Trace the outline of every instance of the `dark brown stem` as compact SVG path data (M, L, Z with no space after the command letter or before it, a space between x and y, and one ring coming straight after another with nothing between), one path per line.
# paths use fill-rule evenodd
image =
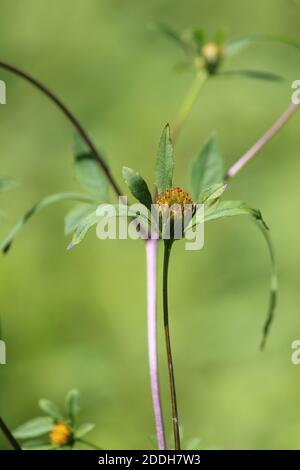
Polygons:
M0 427L3 433L14 449L15 450L22 450L19 444L12 434L7 426L4 422L2 418L0 416Z
M37 80L28 74L19 69L18 68L4 62L0 62L0 67L13 73L30 83L38 89L52 101L63 113L71 123L85 142L95 159L98 163L102 169L114 190L117 196L121 196L121 192L119 187L112 175L108 167L87 133L78 121L74 116L59 98L50 91L50 90Z
M168 274L170 254L172 245L172 240L165 240L164 253L163 278L163 300L164 322L165 337L167 356L170 387L172 410L172 418L174 438L175 446L175 450L180 450L180 437L179 426L176 391L171 345L169 326L168 299Z

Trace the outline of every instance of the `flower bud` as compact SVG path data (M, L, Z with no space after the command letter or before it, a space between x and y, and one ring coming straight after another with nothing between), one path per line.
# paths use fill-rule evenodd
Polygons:
M209 73L211 74L215 73L220 64L221 61L223 56L223 50L218 44L211 42L210 43L206 43L203 47L201 52L204 59L206 68Z

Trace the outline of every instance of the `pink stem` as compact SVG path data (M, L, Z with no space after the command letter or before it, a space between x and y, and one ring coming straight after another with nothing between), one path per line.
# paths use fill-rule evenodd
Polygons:
M165 450L165 440L164 429L160 396L159 381L158 369L157 350L156 316L156 265L158 240L149 238L146 242L147 268L147 281L148 291L147 295L148 303L148 343L149 363L150 373L151 389L157 439L158 447L159 450Z
M246 164L249 161L263 148L265 144L269 142L273 137L287 122L293 114L299 107L300 102L299 104L291 104L288 108L282 115L264 135L243 155L229 170L227 174L227 178L230 178L236 175Z

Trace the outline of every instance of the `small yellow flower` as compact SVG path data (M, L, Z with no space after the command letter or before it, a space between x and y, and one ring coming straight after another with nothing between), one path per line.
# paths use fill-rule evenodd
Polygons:
M70 428L65 424L63 423L59 423L55 425L54 426L50 434L50 437L51 443L58 445L63 445L68 444L71 440L72 437Z
M208 42L210 43L205 44L202 49L202 55L205 61L206 65L208 71L212 73L214 72L220 63L221 60L223 56L223 49L218 45L212 42Z
M195 206L192 199L189 194L179 187L170 188L159 194L156 199L156 205L158 206L160 218L160 228L164 233L164 228L169 225L170 233L171 238L181 238L183 234L182 231L191 219L195 209ZM182 228L180 235L178 232L175 237L174 228L176 224L176 221L180 223Z
M170 188L159 194L158 195L156 199L156 203L160 206L168 205L166 206L171 207L174 205L180 205L182 210L184 210L184 206L190 204L188 205L193 205L193 201L189 194L179 187L174 187L176 188Z

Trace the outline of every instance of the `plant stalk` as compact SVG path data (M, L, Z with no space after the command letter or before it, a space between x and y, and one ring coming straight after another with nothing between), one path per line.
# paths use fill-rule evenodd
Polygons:
M148 348L149 362L150 376L151 390L154 414L158 449L161 450L165 450L166 446L161 402L160 393L158 368L157 347L157 332L156 309L156 290L157 256L158 240L152 239L148 239L146 242L147 268L147 284L148 290L147 294L148 312Z
M30 83L45 95L59 108L79 134L83 140L89 148L93 156L98 163L102 169L114 190L117 196L121 196L121 191L118 185L112 175L108 167L100 153L98 151L91 139L85 130L79 122L62 101L52 92L45 86L40 82L25 72L18 68L4 62L0 62L0 67L22 78L26 81Z
M163 276L163 304L164 322L165 340L167 356L170 390L171 395L172 415L172 420L175 446L175 450L180 450L180 437L179 426L176 391L174 372L172 353L171 346L169 323L168 298L168 275L170 255L173 242L172 240L165 240L164 245L164 253Z
M175 125L173 135L173 142L176 141L182 128L196 101L198 97L199 93L207 78L207 73L203 70L197 72L196 76L186 96L180 109L179 109L177 117L175 121Z
M297 109L299 108L300 102L297 104L292 103L288 108L263 136L234 164L229 170L226 175L227 180L235 176L255 155L268 143L287 122Z

